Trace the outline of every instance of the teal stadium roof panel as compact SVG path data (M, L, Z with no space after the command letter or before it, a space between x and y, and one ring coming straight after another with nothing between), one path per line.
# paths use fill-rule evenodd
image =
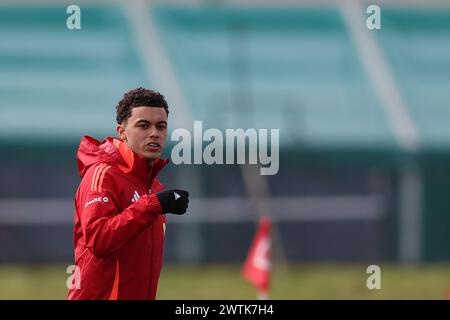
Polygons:
M322 148L396 146L396 142L386 117L363 69L353 44L338 11L333 9L239 9L159 7L153 10L165 48L173 64L176 75L195 119L204 121L204 126L224 128L280 128L282 143L292 146L305 145Z
M41 6L0 6L0 109L3 124L0 129L0 139L35 140L48 141L78 139L85 134L102 136L115 133L115 106L124 92L139 85L151 87L131 35L128 24L121 8L115 5L101 6L83 5L81 13L81 30L67 30L66 25L67 14L65 5Z
M155 6L148 13L153 15L165 51L172 65L180 88L194 119L203 121L204 127L231 128L279 128L283 146L304 146L316 148L397 148L398 144L368 75L363 67L352 39L337 8L314 8L256 9L205 7ZM66 5L17 6L0 5L0 108L4 125L0 129L0 141L40 139L52 140L79 139L80 135L89 134L99 137L114 133L114 107L125 91L139 85L157 88L157 70L148 75L123 9L117 5L82 5L82 30L70 31L66 28ZM402 10L383 9L382 30L375 33L424 146L449 146L450 128L446 123L450 113L450 10Z
M428 8L419 10L406 9L388 10L383 10L383 31L377 33L377 37L396 80L398 86L420 135L422 147L427 148L448 148L450 144L450 14L450 8L444 9L432 9Z

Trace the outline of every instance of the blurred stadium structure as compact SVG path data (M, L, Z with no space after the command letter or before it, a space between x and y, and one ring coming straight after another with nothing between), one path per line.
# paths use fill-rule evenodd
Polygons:
M251 179L246 180L239 166L173 165L163 173L161 179L167 187L188 188L193 196L189 214L182 218L168 217L165 256L167 261L179 263L243 262L255 230L259 210L266 210L277 226L279 241L288 261L396 261L408 263L450 260L450 204L447 193L450 188L450 4L446 1L379 1L382 11L382 30L369 31L365 26L367 2L343 1L262 1L263 7L251 1L129 1L125 3L101 1L78 1L82 11L82 29L70 31L66 29L66 8L69 2L43 1L16 1L0 4L0 178L0 263L72 262L73 197L79 182L74 154L82 135L92 135L98 139L115 134L115 105L125 91L140 85L159 90L167 96L171 108L170 129L192 127L192 120L201 120L207 128L280 128L280 169L277 175L264 177L270 197L266 209L256 208L248 196L253 189ZM254 199L265 195L255 192ZM170 156L170 142L165 155Z

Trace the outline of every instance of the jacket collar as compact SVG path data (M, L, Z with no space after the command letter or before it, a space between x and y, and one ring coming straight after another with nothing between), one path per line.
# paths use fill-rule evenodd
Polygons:
M170 161L170 159L163 159L159 158L155 159L152 165L149 165L144 157L136 153L127 145L121 139L115 138L110 138L113 145L116 147L119 154L123 161L119 161L117 165L124 173L129 174L127 173L135 174L141 177L148 177L149 181L152 181L157 175Z

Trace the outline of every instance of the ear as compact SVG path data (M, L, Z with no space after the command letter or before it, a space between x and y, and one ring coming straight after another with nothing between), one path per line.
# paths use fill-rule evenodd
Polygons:
M116 132L117 130L118 137L124 141L128 140L127 139L124 125L122 124L118 124L116 127Z

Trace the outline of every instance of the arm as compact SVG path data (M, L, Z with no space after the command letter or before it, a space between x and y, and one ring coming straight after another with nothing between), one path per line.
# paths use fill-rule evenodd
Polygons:
M160 214L170 213L179 214L184 214L188 206L189 198L188 192L180 189L169 190L156 194L147 194L142 196L134 203L122 211L119 210L119 191L115 186L115 181L108 169L100 181L101 186L92 183L92 179L86 179L81 198L77 199L79 216L80 220L86 247L98 258L104 257L114 252L131 241L141 232L155 221Z
M155 221L162 212L161 206L155 194L148 194L141 197L134 203L120 213L114 203L114 194L110 191L106 190L102 192L94 191L89 191L80 203L80 213L79 215L85 240L85 244L97 258L104 257L114 252L135 238L141 232Z

